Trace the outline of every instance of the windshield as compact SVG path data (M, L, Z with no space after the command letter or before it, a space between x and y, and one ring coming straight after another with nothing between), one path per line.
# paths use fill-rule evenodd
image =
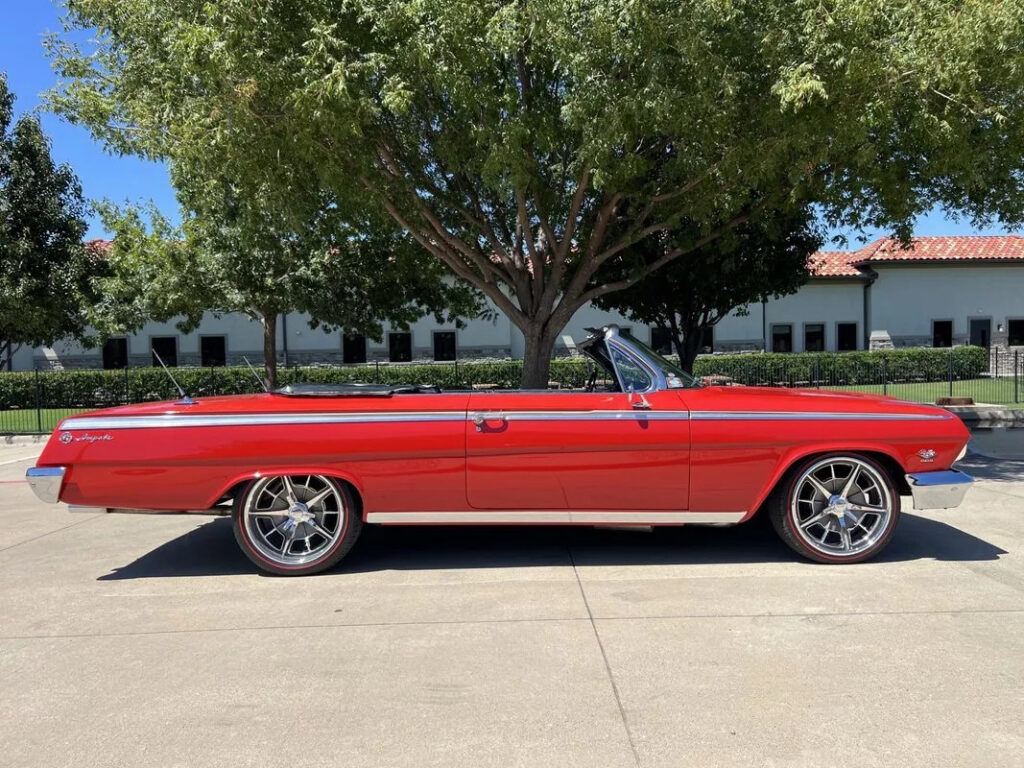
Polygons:
M685 372L678 366L656 352L649 346L636 338L629 332L625 330L620 330L619 335L644 354L650 362L656 365L664 374L669 389L683 388L693 388L702 386L700 381L695 377Z

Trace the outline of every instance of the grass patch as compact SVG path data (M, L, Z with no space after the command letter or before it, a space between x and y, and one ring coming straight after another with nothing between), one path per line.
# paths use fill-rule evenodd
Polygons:
M856 392L880 395L884 394L907 401L926 403L934 403L939 396L971 396L976 403L994 404L1014 408L1024 407L1024 403L1015 403L1014 378L978 378L958 381L954 381L951 388L949 382L926 382L894 383L887 386L879 385L829 386L821 389ZM1024 391L1017 391L1017 399L1024 398Z
M64 418L90 409L72 408L50 408L41 410L25 409L0 410L0 434L45 434L53 431L58 423Z

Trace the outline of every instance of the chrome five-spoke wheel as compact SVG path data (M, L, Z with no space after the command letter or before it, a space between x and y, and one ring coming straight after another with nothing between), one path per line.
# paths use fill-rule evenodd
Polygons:
M807 462L796 470L772 509L772 520L783 539L798 552L820 562L854 562L866 559L878 553L887 542L899 517L899 497L884 469L867 457L856 455L834 455Z
M320 475L285 475L265 477L253 482L238 495L233 516L235 534L243 550L252 561L265 570L280 574L308 574L329 568L345 555L358 534L359 516L354 514L351 494L345 485L332 478Z

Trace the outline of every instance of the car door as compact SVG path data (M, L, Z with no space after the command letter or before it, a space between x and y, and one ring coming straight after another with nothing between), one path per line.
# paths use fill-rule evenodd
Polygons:
M675 391L660 391L642 395L619 392L557 392L476 392L470 398L467 422L467 495L470 506L479 509L512 510L606 510L625 511L686 510L688 506L689 456L689 426L684 405Z

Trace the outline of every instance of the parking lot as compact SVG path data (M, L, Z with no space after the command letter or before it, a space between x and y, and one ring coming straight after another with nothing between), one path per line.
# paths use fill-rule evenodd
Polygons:
M759 521L733 529L692 528L636 531L551 528L369 528L341 568L321 576L290 580L259 575L237 549L227 519L73 514L38 502L21 480L38 447L0 447L0 764L7 766L693 766L1020 766L1024 752L1024 464L969 457L962 466L980 479L962 508L941 513L906 513L896 538L878 562L829 568L800 561Z

